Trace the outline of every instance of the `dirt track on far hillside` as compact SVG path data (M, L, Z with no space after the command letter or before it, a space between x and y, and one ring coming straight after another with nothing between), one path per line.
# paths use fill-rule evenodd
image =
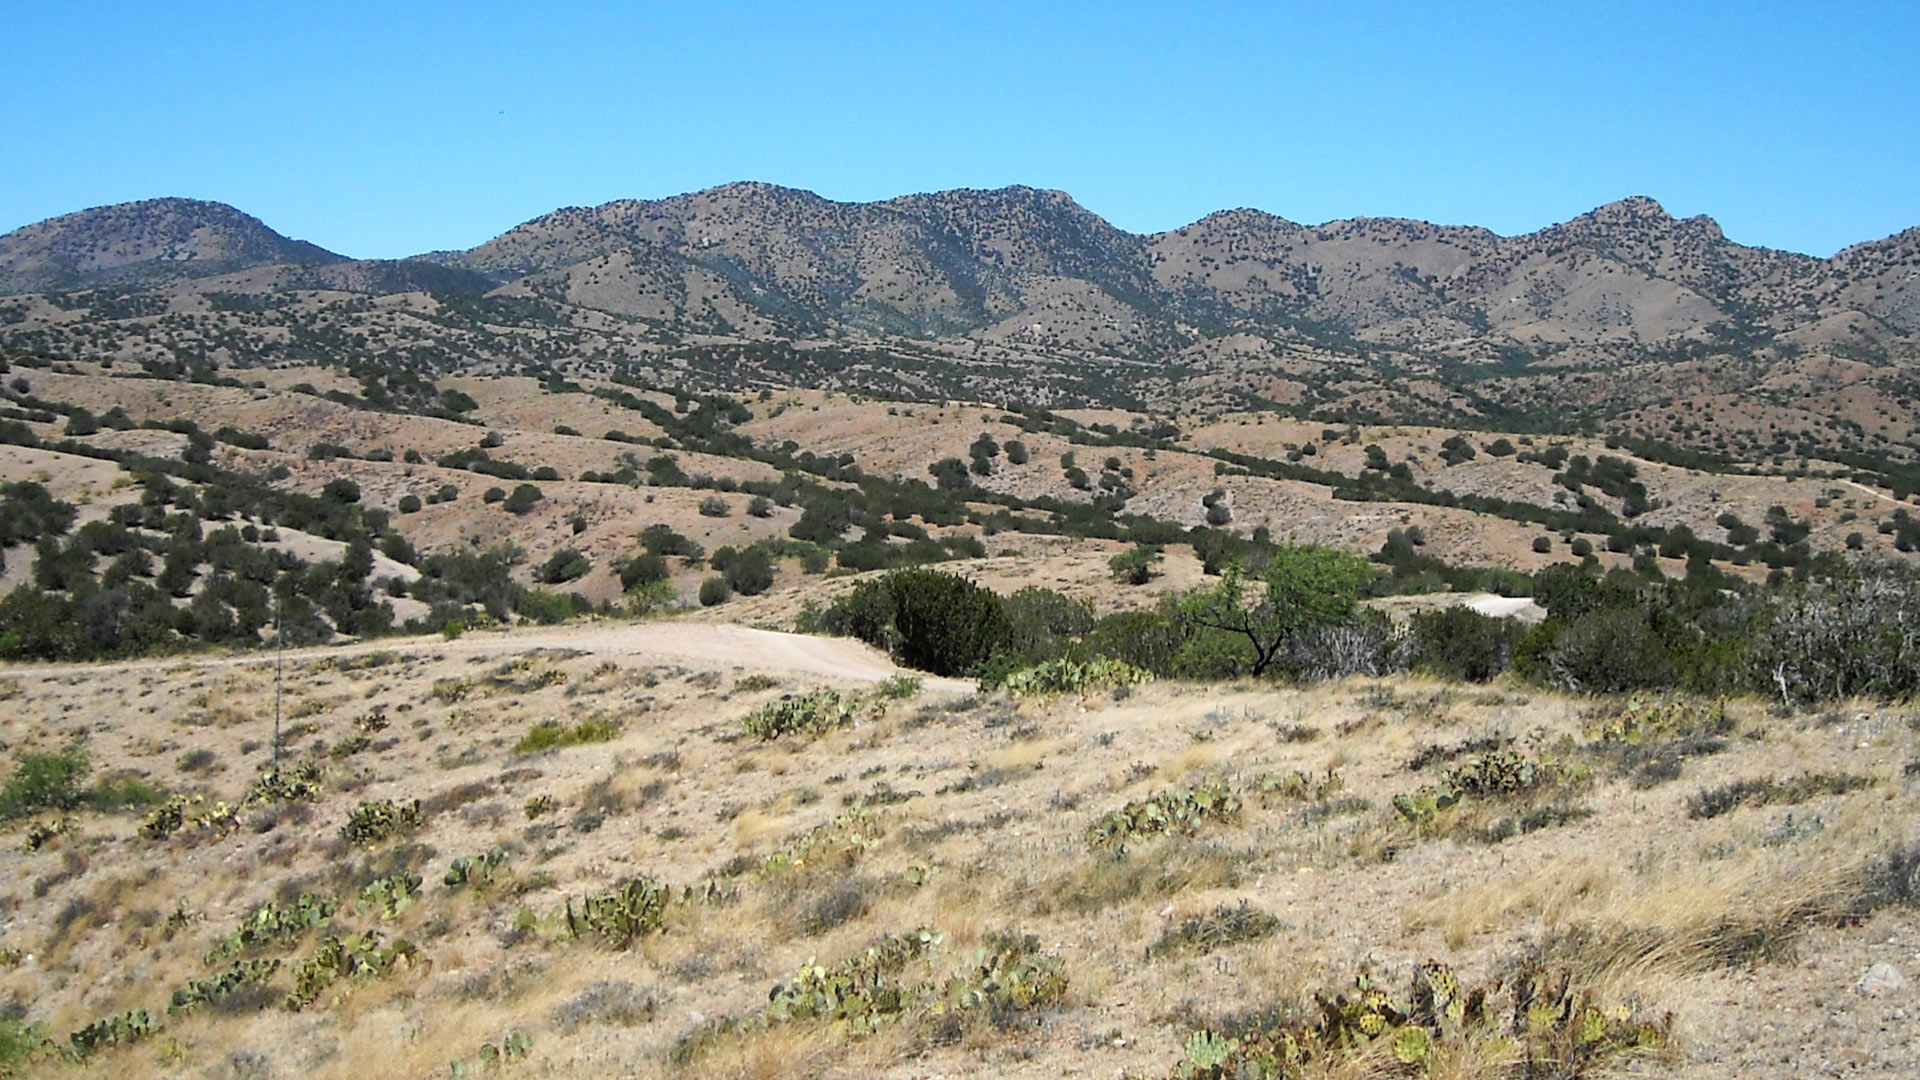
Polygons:
M601 622L580 625L472 633L451 641L433 636L389 639L289 650L285 658L294 663L380 652L413 653L428 652L450 656L514 655L541 649L575 650L586 653L637 657L709 667L740 667L817 675L837 679L872 682L914 673L897 667L882 652L854 640L802 635L723 624L677 621ZM50 665L0 665L0 672L59 675L176 667L184 664L205 669L274 663L277 654L264 651L250 654ZM977 689L972 681L921 676L926 689L967 694Z

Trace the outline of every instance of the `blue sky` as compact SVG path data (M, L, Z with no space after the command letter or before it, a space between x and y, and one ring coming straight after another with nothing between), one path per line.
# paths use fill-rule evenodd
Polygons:
M636 4L63 4L8 0L0 61L0 230L87 206L172 194L228 201L288 234L363 258L469 246L555 207L672 194L738 179L766 180L852 201L941 188L1021 183L1064 190L1120 227L1143 232L1177 227L1216 209L1250 205L1306 223L1356 215L1401 216L1527 232L1629 194L1651 194L1676 215L1711 214L1734 240L1821 255L1920 223L1920 4L1128 4L1124 3Z

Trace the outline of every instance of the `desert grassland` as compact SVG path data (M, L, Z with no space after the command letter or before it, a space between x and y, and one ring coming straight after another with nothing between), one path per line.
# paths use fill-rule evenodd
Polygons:
M1195 1026L1351 986L1363 969L1401 996L1414 964L1438 959L1475 984L1530 958L1565 970L1598 1001L1674 1020L1667 1045L1601 1063L1663 1074L1731 1075L1753 1026L1726 1005L1761 981L1799 972L1809 942L1837 951L1920 928L1910 893L1887 895L1880 859L1920 843L1914 713L1860 701L1815 714L1788 714L1757 701L1629 707L1507 684L1473 688L1405 676L1310 685L1170 683L1022 701L840 683L856 701L851 724L764 741L742 734L741 719L759 707L835 685L820 679L557 651L467 659L412 640L385 651L295 662L285 683L287 761L322 767L317 797L257 803L162 839L139 835L144 811L43 813L68 827L27 851L29 820L13 823L3 852L0 994L59 1043L94 1020L145 1007L162 1029L71 1063L45 1056L24 1066L40 1076L428 1076L488 1070L485 1046L506 1047L501 1076L1167 1076ZM94 780L136 774L171 791L238 803L266 765L273 667L179 664L0 674L7 756L83 747ZM755 1024L773 989L810 961L833 966L888 935L928 927L940 935L906 970L931 984L972 972L979 950L1032 934L1031 955L1057 959L1065 990L1029 1007L987 1007L937 1018L917 1004L872 1036L811 1019ZM263 904L290 905L302 892L339 901L323 924L231 955L283 959L270 978L171 1017L169 991L224 967L206 956ZM419 949L384 974L340 977L299 1011L282 1004L296 969L329 935L370 929ZM568 909L642 874L672 889L659 920L621 946L568 931ZM1088 836L1102 816L1154 796L1226 785L1239 809L1104 847ZM1540 788L1464 800L1414 821L1392 801L1501 752L1541 767ZM360 801L416 799L424 822L374 842L350 843L340 829ZM1430 1075L1505 1075L1511 1049L1471 1044L1432 1058ZM417 898L391 913L355 902L370 880L417 872ZM450 861L500 848L506 859L488 880L446 885ZM1311 1075L1360 1076L1400 1068L1376 1051L1316 1065ZM1777 781L1702 817L1703 794L1761 778ZM1841 994L1859 967L1831 973Z

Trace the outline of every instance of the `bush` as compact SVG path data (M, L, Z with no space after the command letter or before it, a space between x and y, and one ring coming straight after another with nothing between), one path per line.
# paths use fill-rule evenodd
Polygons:
M531 484L519 484L505 500L502 508L516 515L523 515L531 511L544 497L542 490Z
M765 592L774 582L774 570L771 560L764 548L753 546L738 553L722 568L726 583L732 591L743 596L754 596Z
M827 610L822 623L829 633L852 636L888 651L902 665L941 675L962 675L988 659L996 650L1011 645L1012 631L996 594L960 576L927 569L895 570L878 579L862 583Z
M772 500L763 495L755 495L749 501L746 509L749 516L765 519L771 516L774 505Z
M535 580L547 584L559 584L576 580L592 570L592 562L585 554L571 546L556 551L533 572Z
M409 514L417 512L422 508L422 500L416 495L408 494L402 496L398 501L398 511L402 514Z
M1485 616L1466 607L1455 605L1435 611L1415 614L1411 621L1413 640L1413 667L1445 679L1486 683L1506 669L1511 662L1521 628L1511 620Z
M664 556L658 554L646 553L627 560L619 566L620 579L624 590L629 591L655 583L667 580L670 575L670 569Z
M1135 586L1146 584L1154 575L1154 566L1162 558L1160 546L1152 544L1138 544L1134 548L1116 555L1109 560L1109 568L1115 580Z
M724 576L713 576L704 580L698 589L698 600L703 607L712 607L726 602L732 598L733 592Z
M1543 535L1535 538L1532 542L1532 549L1535 553L1544 554L1549 554L1552 550L1552 537Z
M506 497L505 489L495 486L487 489L483 494L483 502L487 504L492 504L502 502Z
M1571 691L1589 693L1615 693L1639 688L1659 689L1672 687L1679 677L1673 653L1646 613L1639 608L1608 608L1573 619L1561 634L1547 659L1552 681Z
M703 516L717 518L723 518L730 515L730 507L727 500L719 496L709 496L702 499L698 506L698 512Z
M620 725L611 719L586 718L570 726L561 721L547 720L536 723L514 747L514 753L522 755L592 743L610 741L620 734Z
M78 784L90 768L84 756L78 749L53 753L23 753L17 760L13 771L0 793L0 818L14 819L49 810L66 811L79 806L85 797Z

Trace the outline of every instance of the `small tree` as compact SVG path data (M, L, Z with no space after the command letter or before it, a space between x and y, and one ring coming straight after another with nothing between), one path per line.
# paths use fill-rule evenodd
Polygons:
M592 569L592 560L573 546L556 550L551 557L534 570L534 576L537 581L547 584L559 584L579 579Z
M542 490L531 484L519 484L506 498L503 505L505 509L516 515L523 515L531 511L544 497Z
M1146 584L1154 575L1154 566L1163 558L1159 545L1142 543L1127 551L1115 555L1109 561L1109 566L1115 580L1135 586Z
M712 576L703 581L698 592L698 600L703 607L717 606L731 599L733 592L724 577Z
M1017 466L1026 464L1029 460L1029 451L1026 445L1021 440L1009 440L1003 447L1007 460L1012 464Z
M1216 587L1187 597L1180 604L1180 615L1192 626L1244 637L1253 653L1249 674L1263 675L1299 635L1313 627L1348 623L1355 617L1359 587L1372 575L1368 562L1351 552L1316 546L1282 546L1274 550L1261 580L1266 589L1255 596L1239 563L1229 564Z

